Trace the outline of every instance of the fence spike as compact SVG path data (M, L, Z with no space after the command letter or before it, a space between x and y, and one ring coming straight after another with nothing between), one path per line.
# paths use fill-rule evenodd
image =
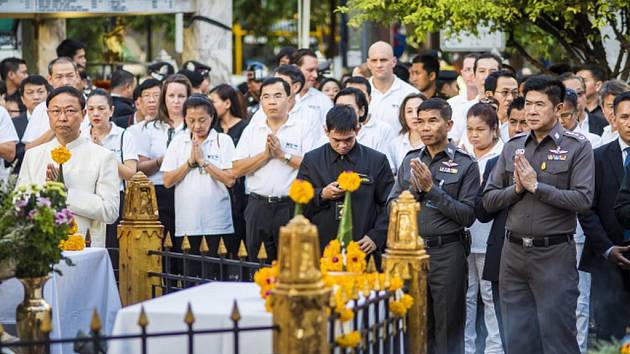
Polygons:
M209 251L209 247L205 236L201 236L202 240L200 246L200 250L199 250L202 255L206 255Z
M148 326L148 319L145 311L144 306L141 306L141 309L137 324L139 324L137 325L144 328L144 327Z
M192 303L188 302L187 309L184 319L184 321L188 326L192 326L195 321L195 317L194 317L192 309L191 304Z
M102 328L101 321L100 317L95 308L93 311L90 327L91 331L95 333L96 333L100 332Z
M88 228L86 232L85 239L85 246L89 248L90 247L91 247L92 240L91 233L90 229Z
M51 315L49 311L45 311L42 321L40 324L40 328L41 332L48 334L52 332L52 326Z
M262 242L257 257L259 260L264 261L268 258L268 256L264 242Z
M188 253L190 251L191 247L190 241L189 240L188 235L184 235L184 237L181 245L181 249L184 253Z
M224 242L223 237L220 237L220 240L217 252L218 255L222 256L226 256L228 253L226 246Z
M248 255L247 250L243 241L244 240L241 240L237 256L242 259L247 258Z
M237 302L238 301L234 300L233 306L230 317L233 322L237 322L240 321L241 317L240 312L238 308Z
M166 235L164 240L163 247L167 249L172 249L173 247L173 243L170 231L167 231Z
M368 273L373 273L377 272L376 266L373 255L372 257L369 257L369 260L367 265L367 269L366 269Z

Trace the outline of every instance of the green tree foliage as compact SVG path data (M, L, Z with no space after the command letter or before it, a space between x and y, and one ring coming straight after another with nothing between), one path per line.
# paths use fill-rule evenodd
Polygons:
M626 0L570 0L566 1L548 0L356 0L348 0L347 6L338 9L352 14L351 24L357 25L368 20L389 24L395 21L415 28L415 39L422 38L426 32L436 32L442 30L455 34L461 31L476 33L478 24L488 26L493 30L505 31L508 35L508 45L541 69L542 65L533 54L548 54L554 49L561 49L565 58L569 58L576 63L592 63L598 65L611 76L619 76L625 79L630 75L630 60L626 60L630 50L630 2ZM608 62L604 48L604 38L603 29L609 25L613 33L612 38L620 43L621 48L619 57L612 63ZM532 53L532 40L536 46L538 53Z

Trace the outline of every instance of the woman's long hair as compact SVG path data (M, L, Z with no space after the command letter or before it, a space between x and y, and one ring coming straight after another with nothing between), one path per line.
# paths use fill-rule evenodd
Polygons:
M170 119L167 108L165 102L166 95L168 90L168 86L173 83L178 83L184 85L186 88L187 94L187 98L191 96L192 91L192 87L190 81L184 75L178 74L174 74L169 76L163 81L162 88L160 95L158 113L157 117L153 121L155 125L159 122L168 125Z
M221 84L211 89L210 94L215 94L220 97L220 99L224 101L229 100L231 104L229 111L232 116L242 119L247 119L247 105L244 97L239 91L235 89L231 86L227 84Z

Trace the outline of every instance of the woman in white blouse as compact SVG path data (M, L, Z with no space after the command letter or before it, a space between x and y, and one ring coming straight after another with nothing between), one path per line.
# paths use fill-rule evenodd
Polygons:
M401 104L399 112L399 121L402 127L400 131L393 141L393 157L396 170L399 168L406 154L412 150L418 149L424 146L420 137L420 134L417 128L417 109L426 98L423 94L417 93L412 93L404 98Z
M485 353L503 353L501 338L499 332L498 322L493 302L491 282L482 279L488 237L492 226L492 222L482 223L477 219L469 230L472 238L471 253L468 258L468 269L469 273L467 299L465 341L466 353L475 353L477 301L480 292L484 307L484 320L488 334L486 338ZM486 162L502 153L503 143L500 138L499 122L496 110L492 105L484 103L477 103L470 108L467 115L467 125L466 136L471 146L471 152L478 162L480 178L483 178Z
M198 254L202 237L206 236L211 256L216 256L220 237L234 237L234 230L231 212L231 203L228 188L234 185L235 179L231 171L235 148L230 136L212 129L213 123L217 118L217 113L211 101L206 96L194 95L186 100L183 109L188 130L174 139L168 148L161 167L165 188L175 187L175 239L180 239L185 235L189 236L192 254ZM191 264L191 275L200 275L201 265ZM213 270L209 276L217 275Z
M87 100L86 106L89 122L89 130L82 131L83 136L90 139L94 143L100 145L108 149L114 153L118 161L118 173L121 180L124 181L129 179L136 173L137 169L138 156L136 150L135 143L132 135L124 129L118 126L110 120L114 110L112 99L109 93L103 89L97 88L90 95ZM117 226L120 221L120 217L112 224L108 224L106 230L106 247L118 248L118 243L116 231ZM122 214L124 191L124 182L121 182L120 191L120 204L119 213Z
M174 139L185 131L183 108L184 103L191 94L192 88L189 80L181 74L174 74L164 80L160 96L158 116L154 120L141 123L135 126L133 131L135 135L139 158L138 170L142 171L151 180L155 187L160 219L165 231L174 236L175 228L175 213L174 190L165 188L163 181L163 174L160 170L167 148Z

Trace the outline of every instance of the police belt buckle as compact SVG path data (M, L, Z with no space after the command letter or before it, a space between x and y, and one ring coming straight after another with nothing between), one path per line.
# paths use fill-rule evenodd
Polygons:
M529 248L533 247L533 238L531 237L523 237L522 240L523 247Z

